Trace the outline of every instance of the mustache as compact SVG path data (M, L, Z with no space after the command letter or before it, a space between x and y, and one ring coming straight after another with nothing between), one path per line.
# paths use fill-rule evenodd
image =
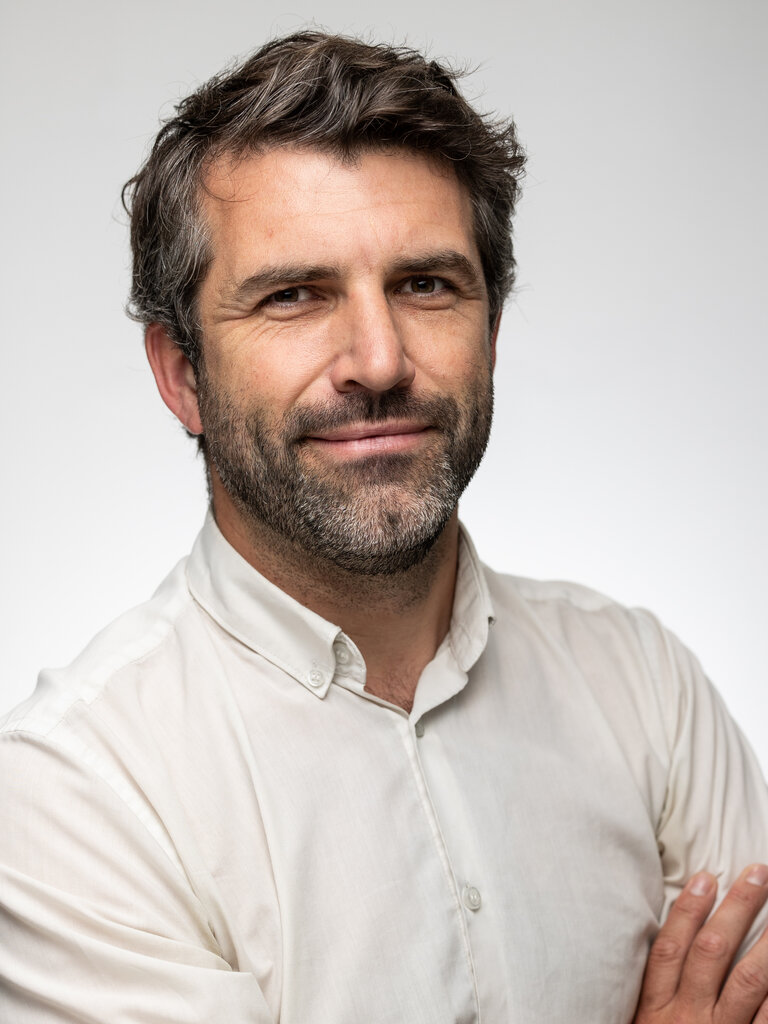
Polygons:
M378 395L364 392L351 392L338 400L292 410L283 417L284 435L295 441L323 431L337 429L354 424L379 424L391 419L409 419L434 427L445 429L456 423L459 413L459 406L455 399L445 396L421 398L406 392L384 392Z

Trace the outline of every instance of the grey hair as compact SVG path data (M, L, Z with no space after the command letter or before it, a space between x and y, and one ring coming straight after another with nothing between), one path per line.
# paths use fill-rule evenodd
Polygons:
M458 73L412 50L308 30L269 42L241 64L210 79L176 106L176 115L163 123L145 163L123 188L123 202L131 221L133 272L128 312L139 323L160 323L197 369L201 352L201 333L195 297L213 257L201 210L205 173L215 160L226 155L236 157L283 145L320 149L348 161L367 149L400 147L451 164L472 201L475 236L483 265L492 322L513 285L515 268L510 224L519 193L525 158L512 120L494 120L475 111L457 90Z

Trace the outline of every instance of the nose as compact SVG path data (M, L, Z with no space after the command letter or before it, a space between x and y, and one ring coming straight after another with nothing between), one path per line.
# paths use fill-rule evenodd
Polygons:
M349 298L341 323L337 323L339 332L337 336L338 352L332 368L332 382L338 392L362 390L377 393L410 386L415 376L415 368L407 353L401 328L383 293L376 296L369 294Z

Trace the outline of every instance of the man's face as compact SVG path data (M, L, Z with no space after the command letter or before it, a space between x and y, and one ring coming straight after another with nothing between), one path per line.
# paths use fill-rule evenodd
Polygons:
M349 164L315 151L280 148L261 155L216 165L208 179L205 209L215 259L198 294L204 354L198 377L198 400L209 462L239 518L262 529L264 525L308 554L362 574L399 572L422 559L449 520L486 447L492 411L492 344L489 335L487 298L468 197L451 170L403 151L368 152Z

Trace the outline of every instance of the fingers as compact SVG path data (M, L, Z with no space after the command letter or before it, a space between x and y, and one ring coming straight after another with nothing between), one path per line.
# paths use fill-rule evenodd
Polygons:
M716 892L716 881L713 875L702 871L690 879L673 905L651 948L641 991L639 1006L639 1011L653 1013L662 1009L670 1003L677 993L687 955L698 933L714 903ZM713 1004L720 986L718 982L712 1000Z
M717 1019L725 1023L733 1021L754 1021L754 1024L768 1024L768 952L768 931L766 929L752 948L732 970L724 987L717 1005ZM756 888L760 888L762 899L754 901L761 907L768 895L768 884L764 883Z
M691 944L680 981L679 998L694 1014L703 1012L717 1001L722 985L735 955L756 916L768 897L768 866L754 865L742 873L726 895L722 903L710 920L702 927ZM738 967L733 970L739 971L730 994L735 1002L744 1005L752 998L756 1000L753 1011L745 1016L746 1010L739 1011L742 1015L722 1016L723 1021L749 1021L765 994L762 990L762 974L766 947L761 946L760 950L749 962L747 968Z
M728 977L733 959L756 917L768 898L768 866L756 864L745 870L731 888L710 920L706 920L715 899L716 883L712 875L701 873L690 880L674 904L651 949L641 992L635 1023L690 1020L715 1021L719 1024L768 1024L768 928Z
M752 949L733 969L726 983L717 1005L717 1020L727 1024L740 1021L754 1022L754 1024L768 1024L768 1005L765 1001L768 994L768 935L764 934ZM762 1007L760 1014L756 1012Z

